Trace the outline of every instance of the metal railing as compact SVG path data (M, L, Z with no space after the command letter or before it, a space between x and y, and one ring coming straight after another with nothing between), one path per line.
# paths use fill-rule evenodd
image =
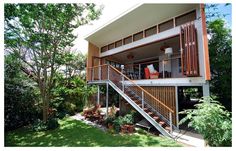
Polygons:
M142 63L126 64L125 67L124 74L128 77L133 80L136 80L145 79L144 65L145 66L152 64L156 64L156 66L155 70L157 70L159 74L158 78L156 76L155 79L171 78L177 78L184 77L186 76L182 75L182 68L180 62L181 64L181 58L179 53L175 54L174 53L172 57L163 56L166 57L160 60L157 57L155 61L147 61ZM151 76L150 79L152 79Z
M130 79L120 71L114 67L113 66L104 64L105 65L96 66L88 68L87 69L87 74L92 74L88 76L88 81L95 81L108 80L115 84L117 87L125 93L129 90L132 90L135 94L141 98L141 108L144 109L145 103L149 104L151 106L155 106L155 110L168 120L171 130L172 132L172 115L174 112L171 108L167 106L162 102L155 97L144 89L138 85L133 81ZM125 85L125 82L126 80L133 84L131 85Z

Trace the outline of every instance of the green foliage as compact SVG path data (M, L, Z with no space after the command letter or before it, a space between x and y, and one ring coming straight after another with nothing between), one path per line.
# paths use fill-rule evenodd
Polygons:
M226 24L224 20L222 19L217 19L208 23L208 34L210 35L209 44L209 48L211 71L211 78L210 85L211 93L213 93L213 95L217 96L219 101L230 111L231 111L232 101L232 41L231 30L224 24Z
M90 3L88 4L5 4L5 10L4 14L5 18L4 26L5 52L17 54L18 58L24 62L23 67L28 70L33 80L37 82L43 104L43 120L46 121L48 117L47 113L49 106L53 88L55 87L54 79L59 69L67 65L67 61L74 58L66 52L74 45L72 44L76 37L72 32L80 26L98 18L101 13L101 9L97 8L95 4Z
M195 105L197 109L189 109L182 112L181 113L183 114L187 114L185 118L180 121L180 125L181 124L189 120L188 126L193 128L201 134L202 134L204 138L208 143L211 146L231 146L232 140L232 121L230 117L230 113L221 105L216 101L209 97L207 97L200 100L200 104Z
M47 126L46 122L41 121L43 120L37 119L32 125L32 130L35 131L43 131L47 130Z
M116 118L116 120L115 118L113 122L114 128L117 134L118 133L119 133L121 129L121 127L123 124L123 118L120 116Z
M47 130L51 130L55 129L59 127L58 119L54 118L49 118L47 122Z
M4 72L5 76L4 77L4 99L5 99L4 103L5 119L4 118L5 129L8 130L14 129L30 123L32 123L35 118L38 118L40 112L38 106L36 106L37 99L35 84L34 82L27 78L21 69L21 62L16 56L12 55L6 55L5 58Z
M202 91L197 88L187 87L183 89L184 94L185 96L189 96L191 98L200 98L202 96L202 92L199 91Z
M113 122L113 123L115 130L117 133L120 132L121 126L127 124L133 124L134 120L133 115L131 114L126 114L124 117L120 116L116 118Z
M95 93L95 88L87 85L85 81L83 80L78 76L69 77L67 78L60 74L59 73L55 79L55 84L56 82L55 88L51 91L53 91L53 98L51 104L51 106L57 109L58 114L60 114L60 116L64 113L66 113L72 115L78 112L82 111L87 102L88 97L92 94Z
M70 78L76 76L80 76L81 78L81 79L85 80L85 76L86 62L86 55L81 54L83 53L68 52L70 51L66 52L65 53L64 60L63 64L65 64L65 69L62 70L66 78Z
M59 127L58 119L54 118L50 118L46 121L48 122L41 121L43 120L37 119L32 125L32 130L35 131L42 131L51 130L55 129Z
M65 102L65 103L64 107L66 112L71 115L74 115L76 113L77 109L76 105L72 103L68 102ZM81 106L84 106L82 105L81 105L77 108L79 108L79 111L81 111Z

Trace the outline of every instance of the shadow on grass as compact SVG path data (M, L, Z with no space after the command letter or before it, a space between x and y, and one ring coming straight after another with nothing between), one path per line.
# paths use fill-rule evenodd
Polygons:
M140 134L136 133L131 135L114 135L104 132L97 128L90 126L79 121L74 120L69 118L67 118L60 121L60 128L54 130L42 132L34 132L26 128L22 128L17 130L6 133L5 142L5 146L66 146L70 147L79 146L89 147L96 146L107 147L112 146L110 147L121 146L141 146L139 147L146 146L182 146L170 139L154 136L147 134Z

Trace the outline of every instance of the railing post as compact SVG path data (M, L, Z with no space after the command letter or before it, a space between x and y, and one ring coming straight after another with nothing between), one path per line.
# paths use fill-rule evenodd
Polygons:
M142 107L144 110L144 92L142 90Z
M122 90L124 93L124 76L122 74Z
M139 79L141 79L141 64L139 64Z
M170 132L171 134L173 130L172 129L172 114L173 113L169 112L169 116L170 126Z
M122 78L122 90L124 93L124 76L122 75L121 74ZM124 65L121 65L121 73L124 74Z
M108 117L108 99L109 95L108 94L109 90L107 89L109 89L109 85L110 84L106 83L106 117Z
M92 69L92 81L94 81L94 66Z
M108 77L107 78L109 81L109 76L110 68L108 64L107 69L108 76L107 74Z
M101 66L99 66L99 80L101 80Z
M164 70L165 66L164 62L165 63L164 59L162 62L162 66L163 78L165 78L165 71Z
M100 102L100 86L98 85L97 100L97 103L99 106Z

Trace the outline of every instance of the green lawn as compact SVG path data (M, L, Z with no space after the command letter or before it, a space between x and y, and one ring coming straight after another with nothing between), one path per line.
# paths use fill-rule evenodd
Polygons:
M69 146L73 147L78 146L84 146L88 147L97 146L141 146L139 147L146 146L161 146L165 147L169 146L171 147L178 146L182 146L174 141L168 138L153 136L149 134L145 134L135 133L131 135L120 135L118 134L114 135L104 132L97 128L85 124L80 121L74 120L70 118L66 118L60 121L60 128L54 130L42 132L35 132L27 128L22 128L6 133L5 142L5 146Z

